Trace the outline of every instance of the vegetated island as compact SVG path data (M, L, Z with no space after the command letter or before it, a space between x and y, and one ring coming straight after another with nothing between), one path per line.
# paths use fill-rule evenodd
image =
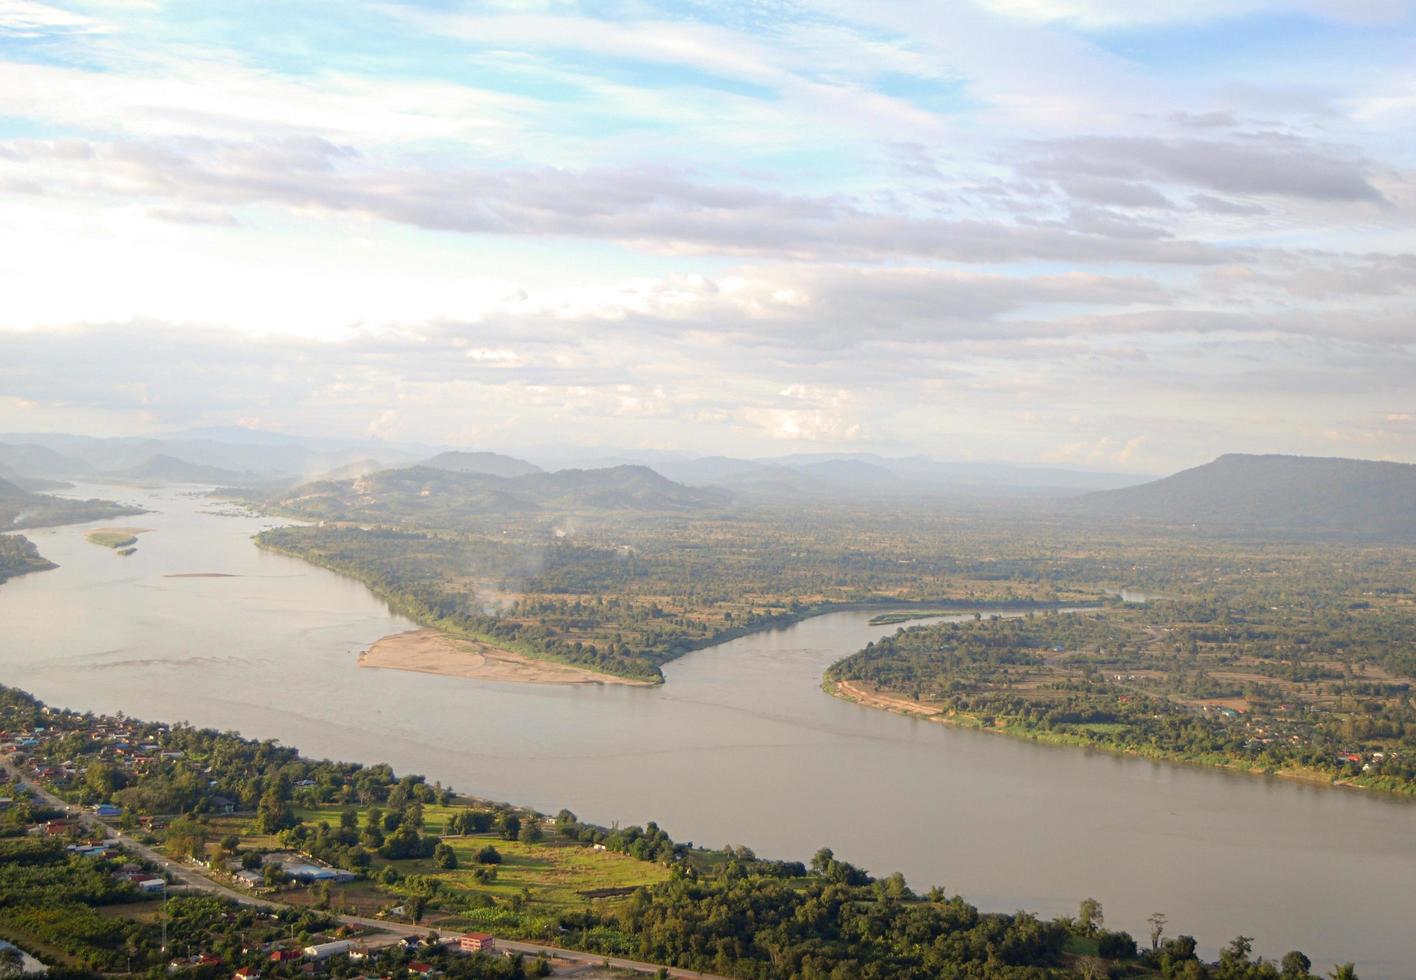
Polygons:
M486 643L458 638L434 629L421 628L383 637L359 655L358 666L365 668L392 669L504 682L542 684L615 684L650 685L652 681L631 679L517 654Z
M22 535L5 534L0 536L0 583L17 576L58 567L56 564L42 557L34 544Z
M655 824L610 829L585 823L567 809L554 815L459 794L419 776L397 776L390 767L310 760L289 747L212 730L58 710L14 689L0 688L0 725L6 734L5 771L40 787L34 794L16 780L12 805L0 812L0 931L67 979L119 973L210 977L232 969L280 980L304 978L315 961L336 976L442 974L454 980L549 975L554 959L458 954L460 933L473 933L468 949L521 938L550 954L570 949L748 980L970 977L1003 980L1114 976L1278 979L1311 977L1309 958L1292 950L1279 963L1254 958L1251 940L1239 935L1212 965L1198 960L1194 938L1168 935L1165 915L1153 914L1145 940L1107 929L1100 903L1084 899L1076 916L1044 921L1025 912L991 915L937 887L919 895L897 873L877 879L821 847L809 863L761 859L745 846L711 850L676 841ZM429 930L404 942L378 928ZM82 821L65 814L55 802L89 809ZM161 866L169 857L192 860L173 873ZM126 832L122 843L102 839L111 825ZM174 873L186 887L165 888Z
M87 541L96 545L113 549L121 553L126 549L135 549L140 534L147 533L150 529L133 527L129 528L114 527L97 529L86 532L84 536Z

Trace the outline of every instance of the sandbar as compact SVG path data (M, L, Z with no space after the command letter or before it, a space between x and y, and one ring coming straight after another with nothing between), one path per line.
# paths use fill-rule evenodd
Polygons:
M540 684L621 684L647 686L648 682L617 677L551 661L533 659L483 642L458 638L434 629L422 628L383 637L358 656L359 667L403 670L495 681Z

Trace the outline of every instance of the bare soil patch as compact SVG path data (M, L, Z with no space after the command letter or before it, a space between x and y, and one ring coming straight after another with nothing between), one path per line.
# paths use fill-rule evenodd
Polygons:
M360 654L359 667L393 669L507 682L545 684L624 684L644 686L645 682L606 675L580 668L531 658L481 642L457 638L437 630L425 628L384 637Z

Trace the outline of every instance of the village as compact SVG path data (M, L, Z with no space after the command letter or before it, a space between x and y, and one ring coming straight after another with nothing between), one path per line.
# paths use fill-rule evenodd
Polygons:
M260 799L255 809L218 790L231 786L233 775L212 762L221 752L192 752L190 729L76 714L9 702L0 718L0 821L25 860L47 861L105 879L89 900L159 936L169 972L239 980L320 975L348 978L409 976L634 976L660 968L498 937L449 915L459 850L470 867L460 877L496 888L498 872L531 850L574 852L586 863L616 866L618 876L587 874L580 904L619 899L633 889L624 880L663 880L668 869L607 848L601 840L542 840L567 825L531 812L502 808L495 821L462 816L475 812L445 791L415 793L402 815L429 831L488 829L475 846L433 831L419 838L425 851L436 840L444 879L432 886L421 873L434 870L427 854L405 859L356 859L343 868L299 846L299 841L319 839L329 825L350 823L353 810L315 801L330 772L313 763L283 791L314 806L297 808L287 799L272 825ZM187 776L199 777L193 805L170 812L143 812L117 801L142 801L145 784L182 781ZM36 970L84 961L60 942L26 959ZM381 769L382 803L397 802L410 784ZM200 941L194 943L186 905L205 902ZM529 887L508 882L518 911L531 904ZM203 732L199 740L240 739ZM501 835L507 825L519 828L511 841ZM337 767L346 778L358 767ZM276 752L270 763L289 764ZM586 828L573 821L576 836Z

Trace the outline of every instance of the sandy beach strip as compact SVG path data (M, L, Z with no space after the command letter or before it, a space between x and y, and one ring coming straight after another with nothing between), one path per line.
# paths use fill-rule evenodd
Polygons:
M648 686L646 682L617 677L550 661L534 659L481 642L457 638L434 629L423 628L390 635L379 640L358 656L359 667L403 670L495 681L540 684L621 684Z

